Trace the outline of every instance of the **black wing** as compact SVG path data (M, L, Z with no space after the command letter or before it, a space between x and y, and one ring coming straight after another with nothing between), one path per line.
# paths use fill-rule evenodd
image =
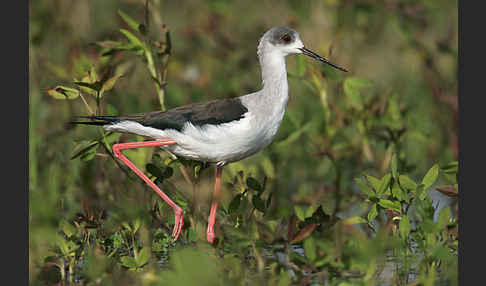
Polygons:
M135 121L145 126L151 127L163 130L166 129L174 129L181 131L185 123L189 122L194 125L201 126L207 124L220 124L240 120L248 110L241 102L240 98L229 98L231 99L216 100L186 105L171 109L163 112L159 111L121 116L91 116L81 117L97 120L90 122L73 122L71 123L98 125L102 125L119 122L125 120Z

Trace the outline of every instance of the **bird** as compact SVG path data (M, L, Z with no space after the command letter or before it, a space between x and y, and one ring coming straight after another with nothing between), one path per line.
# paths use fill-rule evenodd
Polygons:
M212 244L216 236L214 230L223 166L244 159L260 151L272 142L282 122L289 98L289 90L285 59L287 55L302 54L327 64L345 73L347 70L331 62L305 47L297 31L287 26L275 26L266 31L258 42L257 53L258 60L261 67L262 85L261 90L241 96L194 103L163 111L156 111L119 116L102 115L77 116L85 121L74 121L70 123L102 126L106 131L134 134L150 138L152 141L119 143L112 146L114 156L126 165L143 180L175 211L175 222L172 234L174 241L178 240L183 224L183 210L173 201L151 180L126 157L122 154L122 150L145 147L159 147L166 150L173 156L212 164L216 166L216 172L211 206L206 233L206 240Z

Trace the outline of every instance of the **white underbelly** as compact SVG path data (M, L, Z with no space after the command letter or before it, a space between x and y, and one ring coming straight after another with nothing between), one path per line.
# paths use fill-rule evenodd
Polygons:
M155 128L144 126L138 123L130 121L124 121L104 128L108 130L120 132L132 133L152 138L156 140L173 140L178 144L172 145L160 146L177 156L200 161L217 163L222 165L243 159L256 153L270 144L277 132L281 122L281 118L276 118L280 120L265 120L265 122L260 122L250 115L248 115L238 121L216 125L211 125L195 126L189 123L184 128L182 132L172 129L160 130Z
M189 126L184 129L184 133L173 134L174 140L179 144L168 146L166 148L177 156L214 163L224 164L241 160L258 152L270 144L278 130L278 126L267 128L267 126L256 126L251 122L250 118L244 118L234 123L228 123L217 126L206 125L201 128L193 126Z

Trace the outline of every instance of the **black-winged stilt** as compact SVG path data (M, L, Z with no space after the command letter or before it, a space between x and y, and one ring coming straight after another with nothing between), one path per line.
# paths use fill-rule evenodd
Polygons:
M72 122L78 124L101 125L105 130L126 133L136 134L154 139L155 141L120 143L113 146L114 155L123 162L148 184L157 194L175 210L175 224L172 235L176 241L183 227L183 210L175 203L142 172L122 154L121 150L143 147L159 146L176 156L216 164L216 174L212 204L208 221L207 239L211 244L215 238L214 227L219 194L222 170L223 166L229 163L241 160L259 151L271 143L278 130L284 115L288 100L288 88L285 56L292 54L303 54L328 64L342 71L347 71L304 47L299 35L295 30L284 26L270 28L260 39L257 52L262 71L263 88L259 91L239 97L191 104L164 111L157 111L124 116L79 116L93 121Z

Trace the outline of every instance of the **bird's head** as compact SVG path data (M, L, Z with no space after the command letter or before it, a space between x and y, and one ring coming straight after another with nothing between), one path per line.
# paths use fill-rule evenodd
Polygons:
M303 54L313 58L330 65L340 70L347 72L347 70L334 64L330 62L326 59L313 52L305 47L301 39L299 34L294 30L288 27L284 26L277 26L279 27L274 27L269 30L262 36L258 49L258 55L260 56L265 53L276 53L284 57L291 54Z

